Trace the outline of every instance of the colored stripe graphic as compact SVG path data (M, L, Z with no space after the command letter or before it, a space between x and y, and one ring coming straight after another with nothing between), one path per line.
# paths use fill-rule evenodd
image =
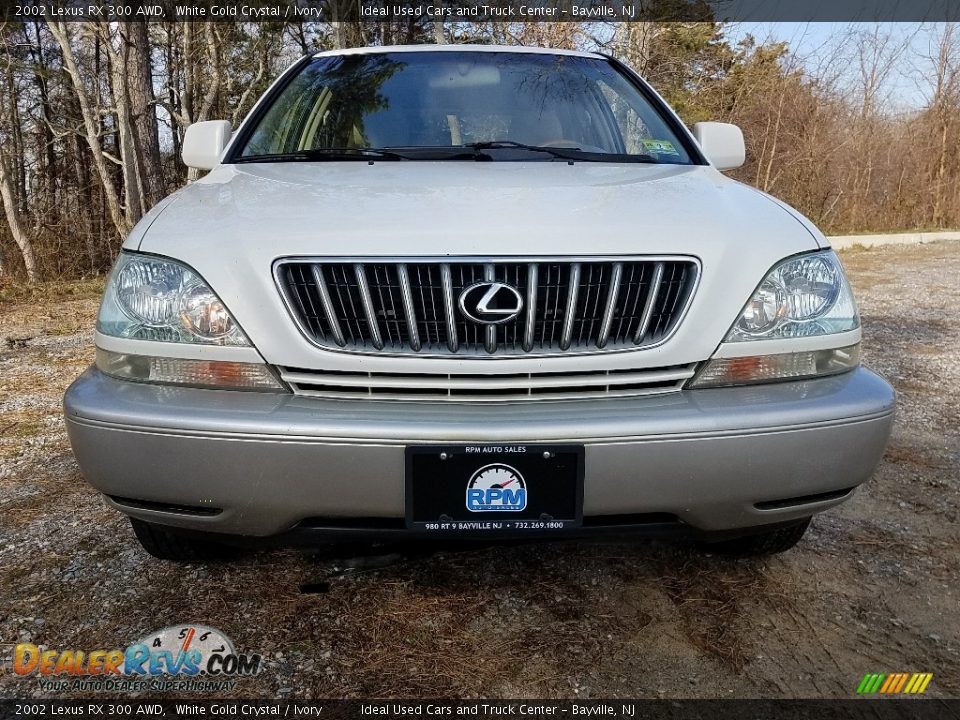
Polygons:
M887 675L879 673L866 673L857 689L857 694L871 694L877 692L881 683Z
M903 673L898 676L898 680L894 687L892 687L890 692L895 693L900 693L902 690L909 677L909 673Z
M856 688L856 694L922 694L932 680L933 673L866 673Z

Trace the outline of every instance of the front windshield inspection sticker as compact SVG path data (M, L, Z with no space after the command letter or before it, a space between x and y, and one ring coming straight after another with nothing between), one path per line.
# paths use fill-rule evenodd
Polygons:
M583 474L583 447L578 445L527 445L518 443L506 445L412 446L407 448L406 490L407 526L411 530L430 533L487 534L548 532L580 526L582 518Z
M680 155L673 143L667 140L644 139L642 142L645 149L651 153L663 155Z

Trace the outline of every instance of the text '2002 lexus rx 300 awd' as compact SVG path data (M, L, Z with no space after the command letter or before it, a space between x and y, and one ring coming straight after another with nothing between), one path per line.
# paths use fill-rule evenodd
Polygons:
M744 162L744 138L736 126L699 122L691 132L644 81L617 61L599 54L523 48L420 46L323 52L300 60L275 82L235 133L226 121L200 122L186 130L182 155L188 165L211 172L158 204L130 234L110 277L97 322L95 363L65 394L65 412L72 445L84 475L112 507L130 516L137 538L153 555L174 559L202 558L241 536L310 542L351 538L543 536L683 528L725 553L776 552L796 544L814 514L842 502L869 477L883 452L893 420L894 393L885 381L859 365L860 320L842 265L821 233L791 207L720 174Z

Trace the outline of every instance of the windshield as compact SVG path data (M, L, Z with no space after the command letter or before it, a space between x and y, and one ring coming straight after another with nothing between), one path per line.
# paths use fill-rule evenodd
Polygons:
M422 52L343 55L315 58L288 83L261 117L234 160L245 161L339 159L361 158L454 160L477 159L497 160L580 159L595 161L631 161L690 164L692 159L663 116L632 83L605 60L574 56L502 52Z

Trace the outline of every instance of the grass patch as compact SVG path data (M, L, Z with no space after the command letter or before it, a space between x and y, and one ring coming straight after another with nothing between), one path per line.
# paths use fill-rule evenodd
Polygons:
M37 409L31 409L0 413L0 458L7 459L19 457L26 447L26 441L45 435L49 432L46 426L46 422L55 412Z
M883 459L891 463L900 465L905 464L913 465L921 468L935 470L942 469L946 469L944 465L939 462L930 459L925 449L920 449L894 441L892 441L888 446Z
M0 282L0 305L30 303L42 303L47 304L52 302L82 299L96 299L102 295L105 287L106 277L101 276L87 279L63 281L59 280L33 283L18 282L8 280Z
M436 593L416 587L408 582L385 583L380 592L354 595L339 608L345 629L337 644L348 644L352 652L349 673L358 694L374 693L386 697L408 696L412 691L423 696L449 696L465 692L481 694L508 681L524 658L525 652L518 638L490 638L474 626L477 610L489 602L489 598L480 591Z
M748 646L755 641L750 630L750 618L759 605L769 610L783 607L787 596L754 562L695 556L690 558L682 565L677 564L678 556L671 556L669 562L663 564L661 581L663 589L676 606L680 621L691 644L738 672L748 663Z
M932 227L928 228L899 229L891 230L878 229L866 230L844 231L830 231L832 236L882 235L898 235L903 234L926 233L958 232L958 229L948 228L935 228Z
M856 254L868 252L872 249L866 246L861 243L855 243L849 247L838 249L837 252L841 254Z
M21 411L0 413L0 434L4 439L25 438L31 438L40 435L42 431L45 417L50 413L38 410Z

